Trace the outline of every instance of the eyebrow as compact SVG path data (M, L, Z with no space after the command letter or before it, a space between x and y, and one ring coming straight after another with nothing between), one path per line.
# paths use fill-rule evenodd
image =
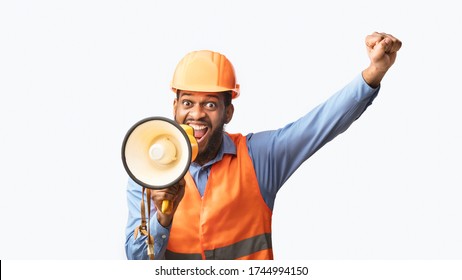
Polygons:
M204 96L206 96L206 97L218 99L219 101L219 96L217 95L208 94ZM183 92L181 96L181 97L186 96L192 96L193 94L185 92Z

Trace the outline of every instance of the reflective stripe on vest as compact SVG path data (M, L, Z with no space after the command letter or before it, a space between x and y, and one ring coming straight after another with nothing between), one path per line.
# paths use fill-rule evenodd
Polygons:
M205 258L208 260L225 260L242 258L242 257L253 254L262 250L271 249L272 244L271 239L271 234L263 234L236 243L222 248L218 248L213 250L205 250ZM177 253L167 250L165 254L166 254L166 259L177 260L202 260L202 254L195 254Z
M264 234L249 238L225 247L219 248L212 250L206 250L205 255L206 259L211 260L220 260L237 259L263 250L272 249L271 235L269 232Z
M201 198L194 181L189 173L185 176L186 185L185 194L175 214L172 225L169 241L167 246L166 259L198 259L199 255L203 259L272 259L271 224L272 211L268 207L262 197L251 159L248 153L245 135L236 134L230 136L236 146L237 156L225 154L222 160L214 164L211 169L204 195Z
M181 253L177 253L167 250L166 250L165 254L165 258L169 260L200 260L202 259L202 255L200 254L193 254Z

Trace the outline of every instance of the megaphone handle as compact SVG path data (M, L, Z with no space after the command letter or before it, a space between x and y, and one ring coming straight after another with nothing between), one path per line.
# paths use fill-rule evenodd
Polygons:
M172 210L171 207L172 209L172 204L170 200L163 200L162 203L161 212L166 214L170 214Z

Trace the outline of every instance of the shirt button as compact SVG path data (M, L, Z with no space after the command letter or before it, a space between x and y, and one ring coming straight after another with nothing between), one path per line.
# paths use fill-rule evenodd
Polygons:
M163 238L161 239L164 239L168 236L165 235L160 236Z

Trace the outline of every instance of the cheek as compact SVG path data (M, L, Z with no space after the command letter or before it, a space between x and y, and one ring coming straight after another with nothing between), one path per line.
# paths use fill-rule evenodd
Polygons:
M213 128L214 129L215 129L222 126L225 122L226 121L226 117L225 114L220 114L218 113L213 115L213 116L214 117L210 116L212 121L211 121Z
M183 123L184 121L184 114L180 113L182 112L178 110L174 110L174 120L178 123Z

